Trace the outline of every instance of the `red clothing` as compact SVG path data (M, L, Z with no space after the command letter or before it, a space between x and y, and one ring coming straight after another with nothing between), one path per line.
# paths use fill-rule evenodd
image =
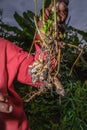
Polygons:
M22 100L21 99L17 93L16 93L14 89L13 82L15 78L22 83L30 84L31 85L37 87L39 86L39 82L38 84L33 84L31 78L32 80L31 75L28 74L29 65L33 64L33 63L37 58L40 51L40 49L37 45L36 48L37 49L38 49L35 56L29 55L28 57L28 53L23 51L23 50L14 44L9 41L6 40L2 38L0 38L0 92L4 94L7 94L9 99L9 103L13 106L13 110L12 113L0 113L0 130L30 130L23 108Z

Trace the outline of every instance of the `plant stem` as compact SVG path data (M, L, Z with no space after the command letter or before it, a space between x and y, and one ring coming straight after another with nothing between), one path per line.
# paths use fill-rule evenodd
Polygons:
M34 0L35 11L35 15L37 18L38 11L37 4L37 0Z
M44 0L42 0L42 19L44 25Z
M57 33L56 34L57 30L57 22L56 9L56 0L54 0L54 19L55 31L55 37Z
M83 50L81 50L80 54L79 54L74 63L72 66L71 71L70 69L69 77L71 75L74 67L78 61L81 56L83 52Z

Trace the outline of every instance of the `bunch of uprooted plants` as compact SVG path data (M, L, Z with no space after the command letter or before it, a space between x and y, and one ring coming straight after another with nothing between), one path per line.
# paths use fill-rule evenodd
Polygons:
M41 85L39 89L30 93L29 93L24 97L24 101L27 102L31 101L32 99L41 94L46 92L47 90L51 90L52 93L52 89L55 89L56 93L60 95L60 96L64 96L65 95L65 91L63 86L61 82L61 79L62 75L60 74L61 58L63 61L63 54L62 49L66 47L67 46L74 48L78 52L79 52L77 57L74 62L71 68L69 75L71 75L74 67L77 63L83 52L86 47L87 49L87 46L83 46L83 47L76 45L74 45L70 43L66 43L64 40L66 37L66 33L60 31L60 25L58 22L58 13L56 9L56 0L51 0L51 2L50 6L52 6L52 10L51 12L48 20L45 20L44 15L44 0L42 0L42 15L38 16L37 15L37 4L36 0L34 0L35 6L35 15L34 20L36 28L35 36L36 35L38 34L40 37L39 41L34 39L31 47L29 53L30 54L33 47L33 44L36 43L41 47L40 53L38 59L30 66L29 67L29 72L32 76L32 82L35 84L39 82L41 82ZM38 21L41 21L43 26L41 27L38 26ZM65 26L63 24L62 30L64 26L64 30L65 28Z

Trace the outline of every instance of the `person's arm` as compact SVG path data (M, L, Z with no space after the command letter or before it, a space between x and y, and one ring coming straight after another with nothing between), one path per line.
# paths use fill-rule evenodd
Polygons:
M6 61L7 62L3 64L6 64L6 72L8 76L8 84L6 85L11 86L13 83L14 79L16 79L20 82L25 84L29 84L36 87L40 86L39 83L33 84L32 81L32 77L30 73L29 72L29 66L33 64L34 62L38 57L40 52L40 48L36 46L36 48L35 55L30 54L26 51L24 51L24 50L13 43L9 41L2 38L1 40L0 38L0 43L2 47L5 54L5 57L3 57Z
M41 82L38 82L34 84L32 81L32 76L29 72L29 67L38 59L40 52L40 47L36 44L35 43L36 52L35 50L35 55L29 54L27 52L23 51L23 50L19 53L18 58L19 65L17 75L17 79L19 82L31 85L35 87L39 87L41 84Z
M6 68L4 68L8 76L8 82L7 86L10 87L13 82L16 77L19 82L31 85L35 87L38 87L42 84L39 82L34 84L33 82L32 84L32 77L29 72L29 66L33 64L36 59L38 58L40 51L40 47L36 45L36 50L35 55L30 54L29 56L28 52L23 51L23 49L17 46L13 43L9 41L2 38L0 38L0 44L2 48L3 51L2 52L6 54L3 56L2 57L5 61L6 62L2 64L5 64ZM0 92L0 112L7 113L11 113L13 109L12 105L10 104L9 104L8 100L8 96L3 94L4 93Z

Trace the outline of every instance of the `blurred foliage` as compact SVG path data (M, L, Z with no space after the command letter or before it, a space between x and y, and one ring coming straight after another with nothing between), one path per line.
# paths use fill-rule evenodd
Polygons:
M30 102L28 103L24 102L24 108L28 119L30 124L31 130L87 130L87 48L84 49L83 53L80 58L79 62L75 65L73 72L71 76L69 76L70 69L72 65L79 53L79 50L67 45L69 44L68 43L83 47L87 41L87 32L82 31L77 29L73 27L67 26L66 29L66 38L63 40L68 44L63 48L62 49L61 64L60 71L61 77L61 81L64 86L66 93L67 94L63 97L58 96L52 89L52 92L49 91L37 97ZM5 24L2 20L2 11L0 11L0 36L10 40L26 50L29 50L30 47L32 42L35 31L35 27L33 17L34 17L34 13L28 10L26 13L25 11L21 17L17 12L15 12L14 17L17 22L19 26L20 27L14 27L10 25ZM19 82L15 81L15 86L21 86L15 88L18 93L19 93L21 97L24 97L26 94L35 89L30 86L18 83Z
M6 25L8 24L3 23L2 18L3 17L1 17L0 22L0 36L5 38L13 42L14 42L21 47L25 49L28 49L29 50L30 45L31 47L32 40L34 36L35 30L35 26L33 18L34 18L34 13L30 11L26 11L28 12L24 12L23 15L24 16L20 16L17 12L15 12L14 17L19 26L19 28L14 26ZM3 13L1 13L1 15L2 16ZM2 12L2 10L0 11Z

